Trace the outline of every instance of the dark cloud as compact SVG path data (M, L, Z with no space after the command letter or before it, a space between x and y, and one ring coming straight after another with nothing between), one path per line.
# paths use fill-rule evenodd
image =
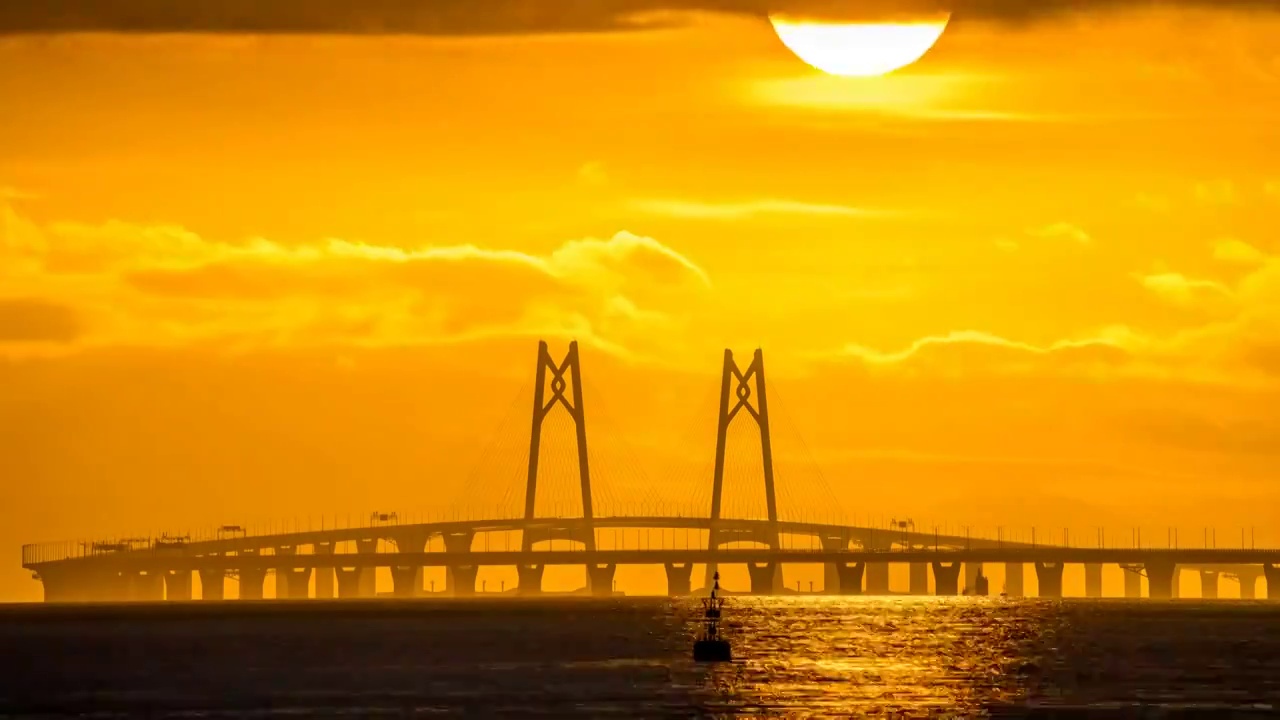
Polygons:
M651 12L697 10L759 15L771 11L805 13L837 20L948 9L958 17L1023 22L1075 12L1177 6L1271 10L1280 10L1280 0L0 0L0 34L48 33L90 31L141 33L186 32L213 33L267 33L485 35L641 29L658 26L668 21L642 16Z
M0 342L40 342L71 343L81 335L81 324L76 312L65 306L34 299L0 300Z

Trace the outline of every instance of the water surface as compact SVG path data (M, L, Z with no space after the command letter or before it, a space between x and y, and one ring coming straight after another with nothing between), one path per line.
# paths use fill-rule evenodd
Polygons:
M0 646L7 660L0 681L0 717L417 717L462 716L647 718L716 716L891 717L1010 717L1042 714L1128 717L1160 710L1207 717L1269 716L1280 701L1280 606L1259 602L1008 601L980 598L732 598L728 631L739 661L727 666L703 666L688 660L699 608L695 600L550 598L541 600L199 603L185 605L11 606L0 609Z

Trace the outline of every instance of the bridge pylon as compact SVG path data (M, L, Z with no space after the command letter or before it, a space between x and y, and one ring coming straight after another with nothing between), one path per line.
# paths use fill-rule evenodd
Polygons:
M582 510L586 529L578 539L584 543L587 551L595 551L593 511L581 369L577 341L571 342L563 361L557 364L550 354L546 340L539 342L525 501L524 519L532 522L535 518L538 474L543 424L546 417L557 405L561 405L573 420L575 427ZM523 551L531 551L537 537L526 529L522 534ZM548 372L551 378L548 384Z
M730 424L743 410L755 422L759 430L768 523L763 535L750 538L764 543L775 550L779 549L778 517L763 353L761 349L755 350L752 361L744 371L735 362L732 350L726 348L723 362L711 509L711 529L709 535L709 549L714 551L729 537L716 526L721 519L726 449ZM774 564L769 588L753 587L753 592L777 593L783 588L783 579L780 565ZM716 563L707 563L706 588L711 586L713 574L717 571ZM763 576L758 568L752 572L753 578Z

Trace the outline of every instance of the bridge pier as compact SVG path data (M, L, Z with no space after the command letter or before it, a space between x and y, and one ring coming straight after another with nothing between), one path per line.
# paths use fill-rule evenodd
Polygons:
M1023 597L1025 594L1024 583L1024 573L1025 567L1024 563L1016 562L1007 562L1005 565L1005 587L1004 592L1009 597Z
M1261 567L1266 578L1267 588L1267 598L1270 600L1280 600L1280 566L1267 563Z
M675 597L687 596L692 594L692 579L693 563L666 563L664 567L666 572L668 592L668 596Z
M956 596L959 592L959 578L963 563L957 562L944 563L935 561L932 565L936 596Z
M200 569L199 572L201 588L201 600L219 601L223 600L225 596L225 572L219 569Z
M310 584L312 576L312 568L287 568L277 570L277 598L294 600L301 599L308 599L310 595Z
M1120 566L1124 573L1124 578L1125 598L1130 599L1137 599L1141 597L1141 581L1142 577L1141 573L1142 565L1121 564Z
M400 580L396 580L395 568L393 568L393 592L398 597L416 597L422 594L424 587L424 569L421 565L410 568L404 568ZM399 553L422 553L425 549L431 533L419 530L397 532L392 539ZM411 569L411 576L406 574Z
M834 595L843 593L842 584L838 567L840 563L827 561L824 565L824 594ZM840 536L823 536L821 539L823 550L827 552L839 552L848 549L848 539Z
M447 566L446 571L446 592L450 593L455 597L474 596L476 591L476 583L479 567L474 565L467 566Z
M747 563L747 568L750 576L751 594L756 595L773 595L777 593L777 582L780 566L775 561L765 563Z
M1201 599L1217 599L1219 596L1219 571L1202 569L1199 572L1201 583Z
M1253 566L1238 566L1235 573L1240 585L1240 599L1256 599L1256 582L1259 576L1262 575L1260 568Z
M334 567L337 586L338 598L343 599L351 599L363 597L362 593L361 582L363 578L362 568L355 567L351 568Z
M518 593L522 595L536 595L541 594L542 589L541 585L545 567L545 565L516 565L518 576Z
M128 582L128 599L133 601L154 602L164 600L165 584L165 575L157 572L134 572L126 575Z
M455 596L470 596L475 594L475 585L478 572L478 566L469 565L465 566L446 566L445 592ZM475 533L469 532L452 532L441 535L448 553L471 553Z
M1176 564L1164 561L1147 561L1144 565L1148 580L1149 594L1152 599L1171 599L1176 597L1175 585L1178 573Z
M39 574L44 590L45 602L54 603L81 602L106 602L128 600L127 579L118 572L89 568L68 570L63 568L51 569L47 567L41 569Z
M1037 575L1038 587L1038 596L1042 598L1062 598L1062 582L1064 563L1037 562L1033 564Z
M182 571L169 571L163 575L165 588L165 598L170 601L190 601L192 597L192 572L188 570Z
M964 590L969 593L976 593L977 585L977 578L982 574L983 566L982 562L966 562L964 565Z
M1103 567L1101 563L1084 563L1085 577L1085 596L1091 598L1099 598L1103 597Z
M358 598L376 598L377 590L376 566L364 566L358 568ZM369 555L377 553L378 538L365 538L356 540L358 554Z
M600 565L593 563L586 565L588 582L587 589L593 595L607 597L613 595L613 586L616 568L615 564Z
M918 562L909 563L909 593L912 595L929 595L928 583L929 567L928 563Z
M281 567L275 570L275 599L290 599L290 594L289 583L291 574L288 568ZM277 556L295 556L297 549L293 546L280 546L274 549Z
M243 600L260 600L264 598L264 588L267 570L259 568L246 569L242 567L239 572L239 598Z
M888 562L867 562L865 571L866 595L881 596L890 594L890 570Z
M395 597L404 598L418 597L422 588L422 568L417 566L400 566L392 565L390 569L393 585L393 593Z
M314 569L315 587L315 598L320 599L330 599L335 597L335 572L333 567L318 567ZM335 548L332 541L321 541L313 544L313 554L318 555L333 556Z
M837 585L835 589L840 595L863 595L863 580L866 564L862 562L844 563L834 563L837 576Z

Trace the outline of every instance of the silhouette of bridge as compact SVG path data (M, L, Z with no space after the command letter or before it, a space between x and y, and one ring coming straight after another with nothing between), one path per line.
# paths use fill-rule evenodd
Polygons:
M906 523L880 528L833 522L805 522L780 518L763 351L756 350L745 369L725 350L720 384L716 447L709 511L705 517L597 515L594 505L581 362L576 341L557 363L544 342L539 343L522 515L516 518L450 519L402 523L395 514L377 514L359 526L248 534L240 527L225 527L210 539L169 538L24 545L22 563L42 583L47 602L193 600L197 577L202 600L224 600L229 577L237 581L239 599L263 599L268 576L273 576L276 598L364 598L376 596L376 569L388 567L395 597L425 596L424 569L445 569L445 595L474 595L480 567L515 566L518 582L512 594L539 595L546 566L586 566L586 594L612 595L618 565L663 565L670 596L691 594L695 565L703 565L707 579L723 564L745 564L752 594L787 594L783 566L793 563L821 563L826 594L890 594L890 564L909 566L909 594L952 595L982 587L983 563L1003 563L1006 594L1023 596L1025 565L1032 564L1041 597L1061 597L1065 565L1083 564L1087 596L1102 596L1102 564L1114 563L1125 569L1125 596L1140 597L1144 581L1150 598L1177 597L1179 570L1190 567L1199 572L1203 597L1217 597L1218 578L1225 574L1241 582L1241 597L1253 598L1257 577L1266 576L1268 598L1280 600L1280 550L1192 549L1133 547L1085 547L965 536L920 532ZM575 464L580 517L540 517L537 512L545 421L558 410L572 422L576 443ZM750 423L758 437L766 516L758 519L727 518L724 505L728 432L734 421ZM626 531L644 531L632 543Z

